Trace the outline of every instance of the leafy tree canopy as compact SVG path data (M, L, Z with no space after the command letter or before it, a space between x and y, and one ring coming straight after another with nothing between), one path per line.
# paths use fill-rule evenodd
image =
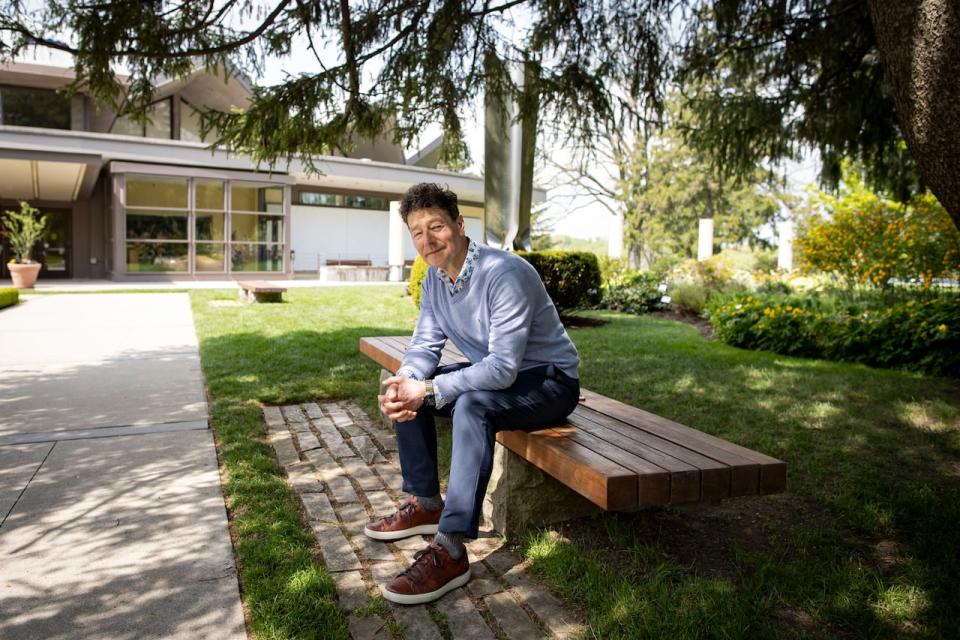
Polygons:
M587 146L624 105L636 119L652 119L660 112L665 88L678 82L701 115L702 127L687 132L687 140L710 157L721 171L736 176L748 175L760 161L794 156L806 144L820 149L828 184L838 179L840 157L857 157L869 170L872 181L901 197L919 186L918 174L906 152L881 72L880 59L899 60L891 43L879 52L872 22L885 25L903 17L910 34L926 24L950 24L950 3L915 0L893 3L876 0L450 0L141 0L130 2L59 0L0 0L0 56L10 57L35 44L74 54L79 88L140 118L149 99L153 79L184 74L197 64L257 71L269 56L308 55L316 57L316 72L289 76L279 85L255 87L252 105L243 112L213 115L205 122L223 143L265 162L332 152L357 136L374 136L389 126L398 141L409 141L428 124L440 122L446 137L442 161L451 165L464 156L463 115L487 86L520 96L502 63L536 59L541 69L537 104L545 113L540 120ZM941 176L936 161L951 146L940 144L916 157L931 176ZM918 43L951 42L951 33L916 31ZM959 190L953 173L936 185L939 198ZM926 89L946 86L936 82L948 67L933 65ZM131 70L128 85L118 81L110 65L121 65ZM952 114L958 108L942 102L938 113ZM960 226L960 205L947 207ZM897 87L906 86L900 70Z
M763 160L796 157L803 147L818 148L822 164L822 182L837 188L844 158L854 158L867 169L874 185L903 200L921 189L919 172L903 144L892 98L884 82L883 71L866 1L862 0L798 0L790 2L763 0L718 0L694 10L684 38L679 78L690 108L698 113L700 126L687 132L688 141L709 152L723 170L734 175L748 174Z
M452 162L465 154L462 115L488 85L509 93L516 90L503 63L534 58L541 66L540 106L573 135L589 141L596 121L610 114L613 99L608 89L612 84L645 103L656 104L659 81L667 65L665 24L661 20L667 0L568 2L564 0L437 1L425 0L229 0L106 2L49 0L36 10L25 9L19 1L0 2L0 54L11 57L34 43L73 54L76 60L77 84L101 100L140 117L151 96L150 83L158 77L184 75L198 63L213 68L235 65L247 71L258 71L269 56L306 55L316 58L316 72L290 76L277 86L255 87L251 106L244 112L214 115L206 123L219 133L218 144L227 144L263 161L328 153L345 145L356 135L374 137L390 124L398 141L409 141L429 124L441 122L446 140L443 162ZM124 86L110 70L113 63L130 68L129 86Z

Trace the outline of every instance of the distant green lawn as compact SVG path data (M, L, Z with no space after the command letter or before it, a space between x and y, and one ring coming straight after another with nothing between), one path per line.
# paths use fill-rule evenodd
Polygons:
M583 611L591 627L587 637L675 638L690 637L947 637L960 628L956 578L960 570L960 385L957 381L744 351L702 339L693 328L671 321L593 311L586 315L610 321L603 327L570 329L583 359L583 386L787 461L789 493L690 509L674 508L581 520L553 531L534 531L517 541L533 570ZM377 368L357 351L360 336L410 333L416 312L397 287L290 289L286 303L235 306L235 291L191 291L191 296L240 563L245 602L256 638L348 637L330 577L311 554L311 534L302 523L266 444L258 404L353 397L367 412L375 412Z

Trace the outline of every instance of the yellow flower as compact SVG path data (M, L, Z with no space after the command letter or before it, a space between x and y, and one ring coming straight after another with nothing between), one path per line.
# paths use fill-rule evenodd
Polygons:
M947 325L943 324L941 324L938 326L938 330L942 332L946 332L948 329Z

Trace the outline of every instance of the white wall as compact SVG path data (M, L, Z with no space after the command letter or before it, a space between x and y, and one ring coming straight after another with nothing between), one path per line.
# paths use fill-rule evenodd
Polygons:
M322 267L327 259L370 260L373 265L388 265L389 212L341 208L293 205L291 209L291 249L295 252L294 271L315 271L318 267L318 255ZM482 219L465 218L466 233L469 237L480 242L484 239ZM417 254L409 235L404 229L404 260L412 260Z
M296 252L294 270L305 271L317 270L318 265L323 266L327 260L343 259L348 260L370 260L373 265L386 265L389 233L388 212L340 208L293 205L291 209L291 249Z

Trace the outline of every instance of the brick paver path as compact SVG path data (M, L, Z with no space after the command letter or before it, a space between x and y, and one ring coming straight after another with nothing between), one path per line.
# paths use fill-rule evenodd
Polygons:
M344 402L263 407L272 445L290 483L300 499L316 537L322 559L335 580L341 605L347 613L350 632L355 640L389 638L398 631L409 640L452 638L459 639L494 639L568 638L584 631L567 606L524 572L520 557L501 547L502 539L489 530L482 531L480 539L467 544L473 576L466 586L449 593L433 604L413 606L393 605L379 597L378 585L393 578L412 562L414 554L428 544L428 538L418 536L390 543L369 540L362 529L373 517L394 511L403 499L394 434L378 422L371 421L354 403ZM380 615L370 610L390 612Z

